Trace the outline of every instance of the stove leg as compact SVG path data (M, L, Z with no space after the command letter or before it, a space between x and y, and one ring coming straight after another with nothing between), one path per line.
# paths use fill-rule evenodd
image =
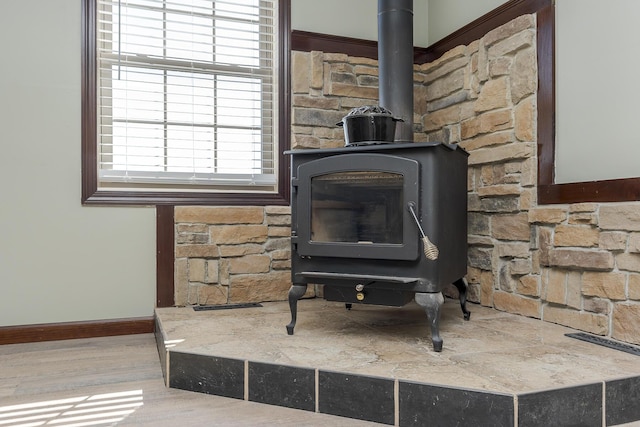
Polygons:
M442 352L443 340L440 336L439 331L440 315L442 306L444 303L444 298L441 292L435 293L415 293L415 300L417 304L424 308L429 322L430 323L433 347L435 352Z
M460 278L454 282L454 286L455 285L459 292L459 299L464 318L464 320L469 320L471 313L466 309L467 294L468 286L467 282L464 278Z
M293 335L295 326L297 319L297 305L298 301L306 292L307 284L297 285L299 284L295 284L291 286L288 294L288 298L291 314L291 321L286 327L288 335Z

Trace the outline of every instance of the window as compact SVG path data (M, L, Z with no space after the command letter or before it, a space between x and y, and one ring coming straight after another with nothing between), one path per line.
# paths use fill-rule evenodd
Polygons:
M283 204L288 202L288 171L282 153L289 145L288 125L289 117L285 94L288 89L288 39L288 2L275 0L85 0L84 9L83 86L83 199L85 203Z

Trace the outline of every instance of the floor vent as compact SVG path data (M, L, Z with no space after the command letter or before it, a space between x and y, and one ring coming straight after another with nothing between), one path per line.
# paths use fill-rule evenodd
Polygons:
M640 347L618 342L610 339L605 338L584 333L569 333L564 335L566 336L606 347L636 355L640 357Z
M239 304L231 304L209 305L201 305L193 307L194 311L203 311L218 310L222 310L242 308L247 308L262 307L261 303L241 303Z

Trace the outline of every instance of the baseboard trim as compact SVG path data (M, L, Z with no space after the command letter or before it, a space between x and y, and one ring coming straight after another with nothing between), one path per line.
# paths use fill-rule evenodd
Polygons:
M138 318L74 322L0 327L0 345L72 339L100 337L135 334L154 333L154 316Z

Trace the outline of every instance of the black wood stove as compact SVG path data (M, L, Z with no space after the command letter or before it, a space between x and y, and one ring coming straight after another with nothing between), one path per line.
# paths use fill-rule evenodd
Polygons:
M413 142L413 83L412 0L378 0L380 110L394 112L398 127L393 141L349 141L345 148L287 151L291 157L292 213L292 286L289 292L291 319L286 332L293 334L297 316L297 301L305 294L308 284L323 284L325 300L345 302L349 309L355 304L402 306L413 300L425 309L430 324L434 351L441 351L443 342L439 332L440 309L444 301L442 289L451 282L458 288L464 319L469 319L466 303L467 284L464 279L467 268L467 177L468 153L456 146L437 142ZM345 130L345 135L353 136L353 132Z
M467 153L455 146L439 143L392 143L317 150L295 150L288 152L292 157L292 286L289 293L292 320L286 329L292 335L296 321L297 301L305 294L308 284L324 284L324 299L351 304L355 303L402 306L414 299L424 307L430 322L434 349L439 352L443 346L439 331L440 309L444 301L441 291L448 283L454 283L459 290L461 306L466 320L470 316L465 306L467 286L463 278L467 268Z

